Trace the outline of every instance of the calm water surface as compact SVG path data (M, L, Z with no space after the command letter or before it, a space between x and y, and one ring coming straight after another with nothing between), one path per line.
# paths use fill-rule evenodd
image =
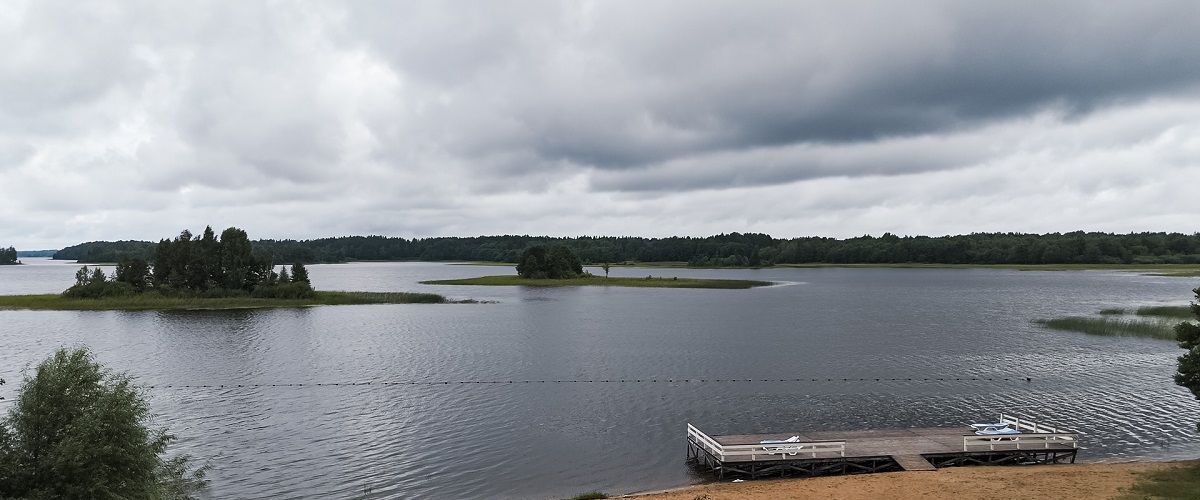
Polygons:
M666 275L761 279L784 285L748 290L460 287L419 286L420 280L504 273L504 268L426 263L360 263L310 266L312 280L320 290L427 291L498 302L478 305L379 305L222 312L102 312L0 311L0 377L18 382L22 369L60 346L89 345L102 361L149 384L154 410L179 438L174 449L211 460L212 498L450 498L479 497L556 498L594 489L615 493L677 486L697 481L684 464L684 423L691 422L711 433L787 432L872 427L954 425L993 418L1000 410L1044 417L1085 433L1081 460L1169 459L1200 454L1194 423L1200 406L1170 380L1179 350L1169 341L1098 337L1050 331L1030 323L1035 318L1092 313L1103 307L1187 302L1198 280L1105 272L1033 272L945 269L836 269L681 270L613 269L614 276ZM26 258L30 265L0 267L0 294L58 292L71 283L76 265ZM378 385L394 382L820 378L818 382L685 382ZM334 383L374 382L358 386L166 388L162 385ZM972 378L1013 378L1009 381L873 381L877 378ZM11 382L0 390L10 401L16 388Z

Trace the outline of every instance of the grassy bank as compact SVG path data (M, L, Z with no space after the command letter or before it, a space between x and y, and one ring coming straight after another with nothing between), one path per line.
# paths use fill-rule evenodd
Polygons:
M1200 498L1200 463L1192 462L1176 467L1148 471L1140 474L1138 481L1119 499L1123 500L1146 499L1193 499Z
M154 294L146 294L94 299L80 299L66 298L57 294L35 295L16 295L0 296L0 309L51 310L212 310L227 309L304 307L322 305L390 304L433 304L450 302L444 296L436 294L395 292L384 293L374 292L352 292L318 291L312 299L277 299L242 297L210 298L188 297L166 297Z
M745 289L754 287L771 285L771 282L750 280L711 279L665 277L614 277L608 278L597 276L568 279L527 279L514 275L500 275L463 279L422 281L421 284L448 285L513 286L555 287L568 286L608 286L631 287L684 288L726 289Z
M1135 309L1109 308L1099 310L1099 317L1074 316L1049 319L1038 319L1033 322L1052 329L1084 333L1093 335L1142 337L1175 340L1174 326L1180 322L1195 318L1189 306L1144 306Z

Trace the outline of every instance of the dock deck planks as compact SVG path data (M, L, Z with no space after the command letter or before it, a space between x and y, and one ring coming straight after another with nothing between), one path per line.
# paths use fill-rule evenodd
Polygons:
M800 442L823 441L842 441L846 442L845 457L888 457L894 455L919 455L963 452L963 436L972 433L966 428L952 428L940 427L935 428L884 429L845 431L823 431L803 433L777 434L727 435L711 436L714 440L723 445L737 445L756 444L764 440L782 440L792 436L799 436ZM1070 445L1063 444L1054 446L1048 449L1071 449ZM999 441L996 450L1003 450L1010 448Z
M907 471L932 471L937 469L930 462L920 455L892 455L892 459L903 469Z

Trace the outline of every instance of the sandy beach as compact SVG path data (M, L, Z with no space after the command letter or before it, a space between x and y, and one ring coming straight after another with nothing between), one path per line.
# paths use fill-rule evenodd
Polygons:
M894 499L899 500L956 499L968 500L1056 499L1097 499L1117 497L1136 481L1139 473L1180 465L1185 462L1135 462L1130 463L1076 464L1041 466L958 467L929 471L899 472L827 477L711 483L667 491L636 494L631 497L648 500L690 500L805 499L822 498L856 500Z

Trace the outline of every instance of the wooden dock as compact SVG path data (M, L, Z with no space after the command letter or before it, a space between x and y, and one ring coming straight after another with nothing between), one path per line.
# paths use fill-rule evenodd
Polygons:
M1078 449L1078 434L1002 413L1000 422L1007 423L1022 432L1018 434L979 436L966 426L955 427L806 432L802 433L710 436L688 424L688 462L719 477L732 474L754 477L769 476L838 474L908 470L933 470L940 467L967 465L994 465L1074 463Z

